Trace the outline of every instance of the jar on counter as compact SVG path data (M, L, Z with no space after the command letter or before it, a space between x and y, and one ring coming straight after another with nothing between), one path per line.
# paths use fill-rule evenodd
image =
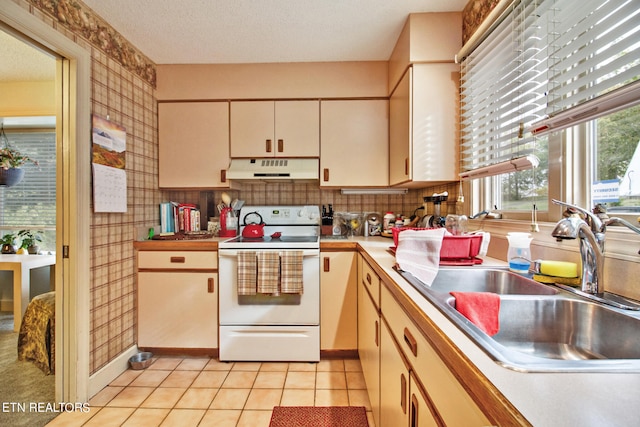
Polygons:
M391 229L394 227L396 218L393 212L388 211L390 212L386 212L383 218L383 232L387 233L391 233Z

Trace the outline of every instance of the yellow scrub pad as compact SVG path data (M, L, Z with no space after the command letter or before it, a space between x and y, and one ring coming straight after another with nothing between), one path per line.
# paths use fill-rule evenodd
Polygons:
M565 278L574 278L579 276L577 263L558 261L541 260L543 261L539 261L539 270L540 271L536 272L546 276L551 276Z
M555 283L562 284L570 286L581 286L581 279L578 277L569 278L559 277L555 277L538 274L533 274L533 280L543 283L553 284Z

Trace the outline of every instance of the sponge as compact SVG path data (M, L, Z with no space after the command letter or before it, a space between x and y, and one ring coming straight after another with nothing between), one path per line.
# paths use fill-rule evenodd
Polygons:
M536 272L543 275L550 276L565 278L574 278L579 276L577 263L558 261L540 260L535 262L540 266Z
M556 283L571 286L581 286L581 279L578 277L569 278L546 276L547 275L533 274L533 280L543 283L552 284Z

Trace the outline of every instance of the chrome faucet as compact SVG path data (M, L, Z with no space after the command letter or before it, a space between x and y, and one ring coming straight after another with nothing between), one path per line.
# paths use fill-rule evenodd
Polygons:
M599 217L585 209L554 199L551 201L556 204L566 206L572 214L560 220L552 232L552 236L559 240L580 238L580 248L582 267L581 290L586 293L598 295L602 293L604 258L605 231L607 226L619 224L627 227L636 233L640 235L640 228L636 227L623 219L615 217L609 218L603 222ZM585 215L585 221L577 213L579 212Z

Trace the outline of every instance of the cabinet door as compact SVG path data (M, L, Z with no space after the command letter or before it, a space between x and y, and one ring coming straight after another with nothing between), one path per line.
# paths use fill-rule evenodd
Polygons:
M379 333L380 329L380 318L377 309L367 291L361 280L358 286L358 351L360 359L374 419L375 425L380 426L380 393L380 337Z
M380 426L408 426L409 414L409 370L395 344L391 334L383 321L380 334L380 364L382 368L380 372Z
M410 149L411 143L410 137L412 124L411 117L411 100L410 100L412 76L412 68L409 68L404 75L390 97L389 112L390 117L389 128L389 177L390 185L396 185L409 181L411 177Z
M248 101L248 102L231 102L231 157L319 157L319 101Z
M428 403L426 395L417 382L413 373L410 373L410 404L409 427L437 427L442 424L437 422L437 416L433 414L432 409Z
M231 102L230 115L230 140L231 147L230 151L231 157L272 157L275 155L274 134L274 101L251 101L243 102L239 101L237 102Z
M275 155L281 157L319 157L320 120L319 101L275 101Z
M158 108L159 166L159 187L164 188L222 188L230 186L225 177L229 162L229 106L227 102L188 102L184 103L159 103Z
M321 252L321 321L320 326L322 350L353 350L357 348L357 281L356 252Z
M387 100L330 100L321 102L321 186L331 187L340 186L358 186L365 187L388 186L388 132L389 124Z
M414 64L413 69L412 96L412 141L411 145L412 181L426 182L453 181L457 180L459 142L458 131L459 103L459 66L455 64Z
M185 348L218 348L217 273L205 272L139 272L138 277L138 347Z

